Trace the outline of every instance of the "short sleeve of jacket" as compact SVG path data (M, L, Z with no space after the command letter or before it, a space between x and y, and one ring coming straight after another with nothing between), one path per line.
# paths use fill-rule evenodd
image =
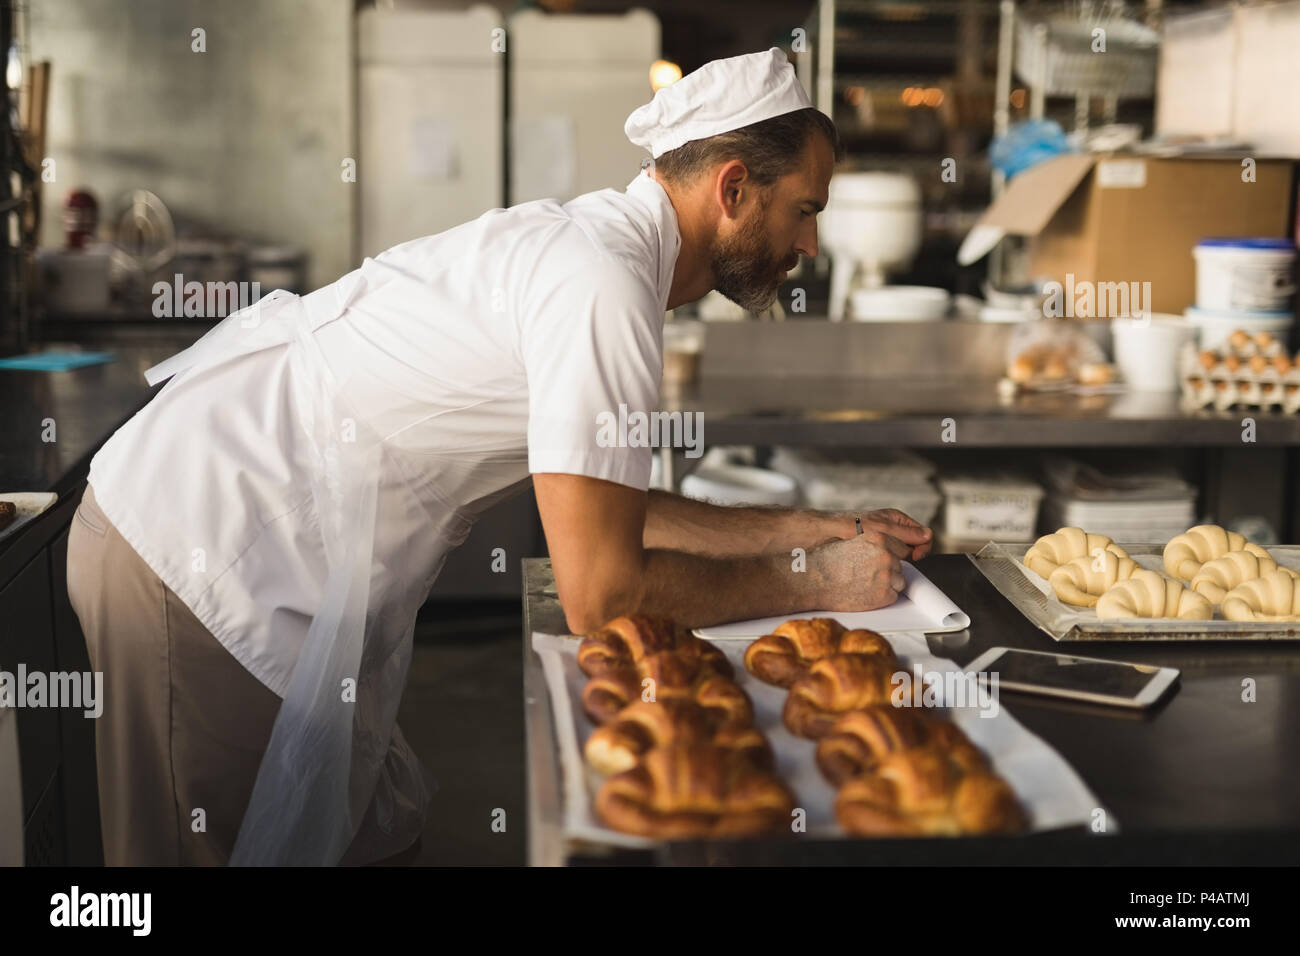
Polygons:
M570 276L546 291L523 322L521 346L528 384L528 456L530 473L566 473L602 479L644 490L649 486L653 449L622 425L636 412L648 418L658 410L662 363L663 312L654 289L624 265L611 262L586 274Z

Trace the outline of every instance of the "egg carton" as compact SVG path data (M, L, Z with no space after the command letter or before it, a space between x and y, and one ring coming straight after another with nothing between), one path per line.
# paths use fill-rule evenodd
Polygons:
M1289 415L1300 411L1300 352L1294 358L1288 355L1283 344L1267 333L1248 334L1237 329L1220 349L1200 350L1190 343L1184 347L1179 356L1180 380L1184 405L1190 409L1211 408L1222 411L1238 406L1280 411Z

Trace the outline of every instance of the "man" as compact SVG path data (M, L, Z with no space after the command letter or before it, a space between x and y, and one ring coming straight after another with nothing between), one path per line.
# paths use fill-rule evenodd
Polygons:
M648 490L652 450L597 442L599 417L624 407L649 414L659 405L663 313L717 289L752 311L766 308L801 255L817 255L816 222L840 148L834 125L812 107L780 50L707 63L630 116L625 132L655 160L627 188L497 210L445 233L401 244L303 300L278 291L149 374L171 382L97 453L69 544L69 592L107 691L97 741L106 863L366 863L403 850L416 840L430 799L416 761L392 720L407 676L414 616L446 558L484 509L533 481L567 624L578 635L630 611L665 614L691 626L813 609L857 610L890 604L904 586L899 561L928 553L931 531L893 510L859 516L712 506ZM792 571L795 547L807 548L806 572Z

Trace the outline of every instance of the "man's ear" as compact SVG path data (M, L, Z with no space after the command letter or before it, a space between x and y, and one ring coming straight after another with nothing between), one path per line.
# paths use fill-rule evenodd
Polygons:
M729 218L738 218L740 206L747 190L753 189L753 182L744 163L738 159L726 162L719 169L715 179L715 198L719 205L723 214Z

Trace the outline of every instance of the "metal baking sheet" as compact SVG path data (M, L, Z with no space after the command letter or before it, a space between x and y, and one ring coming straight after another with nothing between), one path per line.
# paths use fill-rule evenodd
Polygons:
M14 520L0 531L0 539L10 536L53 506L57 499L57 494L50 492L0 492L0 501L9 501L14 503L16 512Z
M1300 640L1300 622L1242 622L1223 619L1217 609L1214 620L1137 619L1101 620L1092 609L1068 606L1057 598L1047 581L1023 565L1022 558L1033 542L988 542L978 553L968 556L979 571L1033 624L1058 642L1111 641L1183 641ZM1128 545L1118 542L1143 567L1163 573L1162 545ZM1286 545L1265 548L1279 564L1300 571L1300 546Z
M956 723L1014 789L1031 819L1031 832L1088 826L1099 806L1105 808L1108 830L1115 833L1118 822L1061 754L1018 721L1006 707L996 706L983 711L968 698L965 706L955 704L932 712ZM650 848L656 841L626 835L607 828L594 812L594 797L602 778L589 768L581 753L594 727L582 711L581 696L587 679L577 665L577 638L536 632L532 636L532 646L540 660L550 703L563 792L562 834L567 840L593 845ZM812 839L842 839L847 837L834 815L835 790L816 766L816 743L793 735L784 724L782 714L788 690L759 681L745 669L743 658L748 642L724 639L715 644L729 659L738 683L754 704L755 724L772 746L778 774L791 789L805 814L803 834ZM924 634L900 632L887 635L904 672L962 672L954 662L931 655Z

